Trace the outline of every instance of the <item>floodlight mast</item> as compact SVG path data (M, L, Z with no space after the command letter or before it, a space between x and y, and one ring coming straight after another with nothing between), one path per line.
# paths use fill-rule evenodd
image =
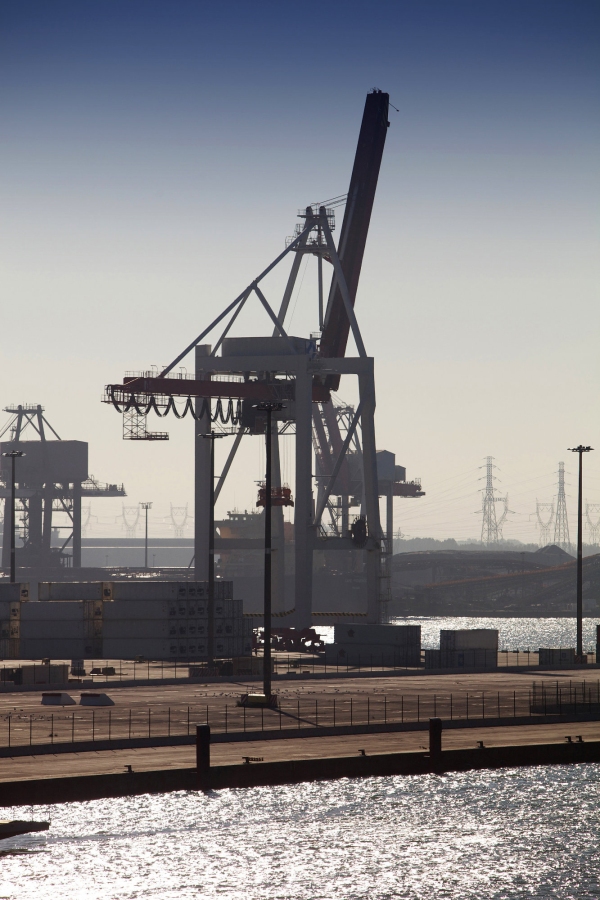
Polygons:
M11 472L10 515L10 584L16 583L16 560L15 537L16 524L15 519L15 502L16 498L15 481L15 460L25 456L24 451L15 450L3 453L3 456L11 459ZM5 515L5 523L7 517Z
M582 511L583 500L582 477L582 466L583 454L594 450L591 446L580 445L568 450L577 453L579 457L578 478L578 521L577 554L576 599L576 642L577 646L576 653L578 662L583 662L583 603L582 588L583 584L582 571L582 538L583 534Z

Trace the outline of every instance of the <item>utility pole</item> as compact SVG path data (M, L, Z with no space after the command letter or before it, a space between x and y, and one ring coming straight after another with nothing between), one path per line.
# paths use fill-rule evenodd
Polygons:
M210 463L209 498L209 520L208 541L209 545L208 552L208 628L208 664L211 668L214 664L214 619L215 597L214 550L214 507L215 503L214 468L214 456L215 440L227 436L223 433L211 431L200 436L211 441Z
M141 509L145 511L145 551L144 568L148 570L148 512L152 507L152 502L145 502L140 504Z
M262 402L254 407L259 411L263 411L267 414L266 437L265 509L265 551L264 574L264 603L263 626L264 649L263 654L263 693L265 697L265 703L269 705L272 692L271 679L271 649L272 627L271 578L272 534L271 514L272 510L272 412L284 409L281 403Z
M11 512L10 529L10 583L16 583L16 563L15 540L15 469L15 460L26 455L23 451L15 450L3 453L3 456L11 459L11 485L10 508Z
M577 661L582 662L583 652L583 621L582 586L582 507L583 503L582 498L583 494L582 487L582 463L583 453L590 452L593 448L586 446L580 445L575 448L567 448L570 450L579 454L578 493L578 523L577 546L577 642L576 657Z

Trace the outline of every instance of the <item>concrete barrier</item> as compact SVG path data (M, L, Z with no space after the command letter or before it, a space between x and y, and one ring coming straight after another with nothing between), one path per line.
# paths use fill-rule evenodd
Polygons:
M242 765L213 766L209 770L209 777L204 776L202 789L246 788L260 786L269 786L343 778L438 774L444 772L529 766L600 762L600 741L578 743L525 745L442 751L437 758L432 758L429 753L413 752L271 762L258 762ZM198 772L196 766L187 768L113 774L40 779L0 783L0 806L69 802L182 790L198 790Z

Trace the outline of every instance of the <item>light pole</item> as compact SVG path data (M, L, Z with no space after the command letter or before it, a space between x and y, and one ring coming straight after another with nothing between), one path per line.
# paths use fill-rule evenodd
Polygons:
M145 549L144 568L148 570L148 512L152 507L152 502L145 502L140 504L141 508L145 511Z
M3 456L11 459L11 486L10 507L11 511L10 532L10 582L15 583L16 579L15 536L15 460L26 455L23 451L15 450L3 453Z
M264 574L264 604L263 627L264 648L263 663L263 693L265 697L265 702L269 704L271 696L271 649L272 615L271 579L272 533L271 517L272 503L272 415L273 411L279 411L284 408L281 403L269 402L261 402L254 407L259 411L267 412L266 441L265 505L265 551Z
M208 665L212 667L214 663L214 590L215 586L214 563L214 506L215 502L214 475L214 456L215 440L227 436L223 433L211 431L201 436L211 441L209 499L209 520L208 595Z
M577 547L577 604L576 608L577 620L577 644L576 655L581 663L583 655L583 620L582 585L582 470L582 461L583 453L590 452L593 448L586 446L580 445L577 447L568 449L579 454L578 493L578 524Z

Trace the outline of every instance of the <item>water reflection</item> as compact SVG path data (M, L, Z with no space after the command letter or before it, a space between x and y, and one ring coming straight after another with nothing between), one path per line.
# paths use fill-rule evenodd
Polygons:
M72 900L116 900L188 898L318 900L360 900L470 898L578 898L599 896L597 814L600 797L600 767L588 765L402 778L382 778L196 794L184 793L56 806L51 811L51 832L7 841L0 863L0 897L39 900L68 896ZM29 814L29 810L4 810L3 816Z

